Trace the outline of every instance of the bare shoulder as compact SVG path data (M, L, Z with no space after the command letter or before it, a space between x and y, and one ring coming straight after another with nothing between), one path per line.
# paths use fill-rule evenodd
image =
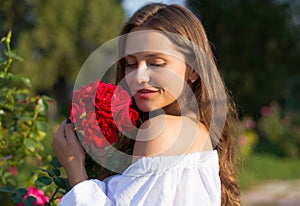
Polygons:
M201 124L194 121L186 117L181 117L169 115L160 115L146 121L141 127L137 135L133 155L136 156L157 156L176 155L180 154L193 152L202 150L208 137L208 133L206 129Z

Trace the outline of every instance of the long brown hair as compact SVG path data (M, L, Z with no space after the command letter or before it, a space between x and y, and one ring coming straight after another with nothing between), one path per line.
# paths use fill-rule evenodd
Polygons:
M198 105L199 113L201 122L209 129L212 124L212 106L211 99L214 98L221 101L225 104L225 121L223 127L214 130L210 133L214 147L218 152L219 157L221 188L221 193L222 205L240 205L239 191L237 181L235 175L235 133L233 129L236 126L237 116L235 108L229 97L228 92L226 92L223 81L216 67L215 59L204 29L199 19L193 13L183 6L177 5L167 5L159 3L150 3L141 8L130 18L121 31L120 35L129 34L133 28L142 27L169 33L177 34L186 38L198 46L205 55L208 61L198 57L199 51L193 47L185 45L180 41L173 41L179 48L190 48L184 51L186 58L193 58L193 64L191 66L199 72L200 76L197 81L193 83L192 88L197 101L196 104L191 103L189 104ZM117 70L117 75L116 82L119 83L124 77L125 60L122 58L118 61ZM134 142L125 142L120 147L127 147L121 150L128 150L128 147L132 147ZM225 99L219 95L221 90L225 91Z

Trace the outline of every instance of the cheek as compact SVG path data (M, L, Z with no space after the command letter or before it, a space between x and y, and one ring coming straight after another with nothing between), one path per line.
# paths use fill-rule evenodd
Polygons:
M170 93L171 96L172 94L172 97L177 98L182 94L184 83L183 81L175 81L177 82L173 84L171 83L166 85L166 87L165 87L168 93Z
M125 80L125 81L128 87L130 86L130 81L131 83L130 77L125 74L125 78L124 76Z
M182 93L183 89L185 83L184 74L183 72L171 72L169 71L164 74L161 74L160 83L168 93L170 93L173 97L177 98Z
M132 73L131 75L129 71L128 73L125 69L124 76L125 82L126 82L128 86L130 86L130 82L132 82Z
M124 81L125 81L127 86L130 91L129 91L132 95L133 91L132 92L133 88L135 76L134 77L135 73L134 75L135 72L131 72L127 73L125 71L125 76L123 80Z

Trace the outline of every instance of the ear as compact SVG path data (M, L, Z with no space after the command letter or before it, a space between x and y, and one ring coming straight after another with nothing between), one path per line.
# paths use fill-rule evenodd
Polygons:
M198 80L199 76L197 72L190 67L187 67L187 80L188 80L193 83Z

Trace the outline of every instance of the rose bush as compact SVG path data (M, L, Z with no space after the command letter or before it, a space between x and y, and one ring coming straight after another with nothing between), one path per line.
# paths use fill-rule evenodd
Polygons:
M260 111L262 115L258 121L258 128L262 136L264 141L262 146L264 150L271 153L282 156L291 157L300 157L300 114L295 111L291 112L283 110L278 102L272 102L267 106L263 106Z
M10 71L10 67L14 61L23 61L22 57L12 50L10 45L11 41L11 31L7 36L1 39L0 44L1 51L0 58L0 147L1 151L0 158L0 192L10 193L10 198L13 203L19 204L30 205L34 203L37 199L30 195L26 196L29 191L25 188L21 188L15 189L17 182L15 177L19 174L19 170L23 165L28 157L37 160L41 162L45 160L42 154L44 148L42 142L48 130L47 126L48 122L47 114L48 108L48 102L52 100L48 97L39 95L35 96L30 95L30 91L31 83L29 79L23 76ZM8 196L0 194L1 205L8 205ZM28 182L33 182L38 174L38 172L27 179ZM53 192L51 187L47 190L49 194ZM42 166L47 167L46 164Z

